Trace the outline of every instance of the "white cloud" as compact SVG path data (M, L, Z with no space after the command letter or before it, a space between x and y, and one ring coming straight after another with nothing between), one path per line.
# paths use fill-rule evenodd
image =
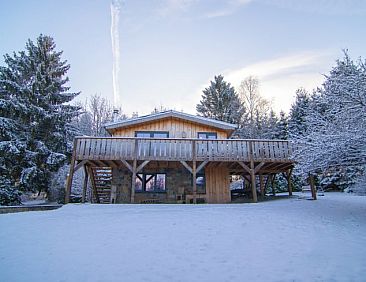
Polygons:
M332 52L324 51L317 52L313 51L289 55L252 64L238 69L226 70L222 72L226 81L230 82L236 89L239 86L241 81L250 75L255 76L260 80L260 93L273 103L273 108L278 112L281 110L288 111L294 99L295 91L302 86L310 91L315 88L321 85L324 79L323 74L329 71L334 61L335 56ZM209 78L206 83L201 85L197 91L199 97L201 96L202 90L208 86L209 82L213 78Z

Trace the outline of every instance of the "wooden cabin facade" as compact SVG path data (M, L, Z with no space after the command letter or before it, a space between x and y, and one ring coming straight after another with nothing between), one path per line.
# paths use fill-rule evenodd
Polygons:
M69 202L74 172L84 166L85 174L83 193L83 203L85 200L87 183L90 178L93 194L93 201L99 203L227 203L231 201L230 186L230 174L241 174L251 182L253 201L257 202L257 177L262 191L264 187L264 176L267 183L274 173L285 172L289 180L294 162L290 159L291 149L288 141L272 140L257 140L229 139L236 128L236 125L174 111L168 111L111 123L104 126L112 137L75 137L73 154L69 176L67 181L65 203ZM289 181L289 192L291 195L291 185Z

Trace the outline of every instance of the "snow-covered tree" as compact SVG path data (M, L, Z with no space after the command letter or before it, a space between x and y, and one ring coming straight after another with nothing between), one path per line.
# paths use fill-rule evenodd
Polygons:
M196 107L197 113L202 116L211 118L235 124L239 124L244 113L244 109L240 100L234 89L231 84L225 81L223 76L219 75L214 77L214 81L210 81L210 86L204 89L201 101Z
M282 110L280 113L280 117L276 125L276 129L274 133L274 139L287 140L288 138L289 131L288 128L288 119L286 115Z
M290 111L288 126L289 134L290 138L297 138L304 135L306 131L307 126L306 117L309 110L310 96L308 92L305 89L301 88L296 91L296 97L295 101L292 105Z
M303 135L297 138L299 149L297 153L297 157L300 162L300 168L305 172L311 171L326 172L337 168L348 169L352 168L355 169L360 166L364 166L366 162L366 83L366 70L365 63L360 60L356 63L350 59L349 55L345 52L344 58L336 61L336 65L327 76L321 88L318 88L310 98L308 109L304 114L305 120L305 130Z
M17 190L32 191L47 191L49 180L50 172L55 171L64 164L72 149L72 140L77 131L69 122L78 114L79 108L68 104L80 93L69 92L67 72L71 68L69 64L61 59L62 52L56 51L56 46L53 39L48 36L40 35L35 42L28 40L24 51L4 56L5 66L0 67L0 174L5 177L0 179L1 185L13 190L17 193Z
M277 136L276 129L277 131L278 118L276 114L272 108L269 113L269 115L265 114L261 114L262 118L261 121L257 116L256 134L256 138L265 139L276 139L276 134Z

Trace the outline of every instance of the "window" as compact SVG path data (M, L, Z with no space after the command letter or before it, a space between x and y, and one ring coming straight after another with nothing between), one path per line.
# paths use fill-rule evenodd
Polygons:
M169 136L169 132L165 131L136 131L135 133L135 137L146 138L168 138Z
M217 133L213 132L198 132L198 138L201 139L217 139Z
M166 188L166 174L158 173L139 173L136 178L135 187L135 191L138 192L165 192Z

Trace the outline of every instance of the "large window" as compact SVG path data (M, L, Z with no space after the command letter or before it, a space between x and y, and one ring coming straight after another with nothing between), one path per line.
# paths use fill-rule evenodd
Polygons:
M169 136L169 132L165 131L136 131L135 133L135 137L146 138L168 138Z
M198 132L198 138L201 139L217 139L217 133L213 132Z
M139 173L141 174L137 174L135 185L135 191L138 192L165 192L166 188L166 174L158 173Z

